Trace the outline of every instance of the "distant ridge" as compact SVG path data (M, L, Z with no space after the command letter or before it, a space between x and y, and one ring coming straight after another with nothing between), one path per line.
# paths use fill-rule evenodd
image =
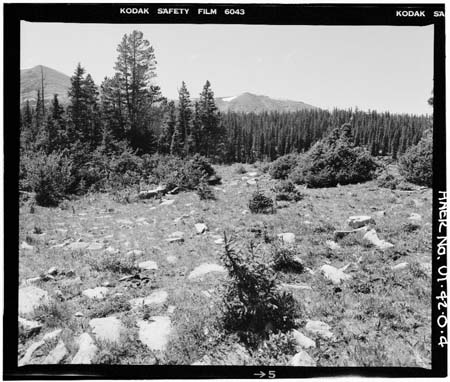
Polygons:
M20 90L21 104L25 103L28 100L33 106L36 102L37 98L37 90L41 90L41 67L44 75L44 91L45 101L48 102L53 98L54 94L58 94L58 98L62 104L67 103L68 99L67 93L70 86L70 77L60 72L48 67L41 65L39 65L29 69L22 69L20 72L21 81L20 82Z

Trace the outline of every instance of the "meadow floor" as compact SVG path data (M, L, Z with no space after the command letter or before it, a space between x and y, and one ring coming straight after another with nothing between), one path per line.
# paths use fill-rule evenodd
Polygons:
M194 191L164 197L174 200L173 204L161 204L159 199L122 203L107 194L93 194L65 203L64 208L34 207L33 213L27 203L20 206L20 243L26 243L19 248L19 280L23 289L32 285L48 292L51 303L23 317L39 322L42 328L34 334L20 336L18 359L22 359L31 345L42 339L46 333L61 329L59 336L42 342L29 357L28 363L49 362L48 355L60 340L65 348L64 356L58 362L71 363L78 351L80 334L90 333L94 341L93 363L148 364L191 364L234 349L237 339L220 328L223 285L227 275L223 272L211 272L201 277L189 277L192 271L204 263L221 265L220 254L223 249L220 239L224 232L243 242L255 238L255 231L262 230L274 241L279 233L291 232L295 234L297 252L306 267L304 272L278 272L279 284L302 285L302 288L289 288L302 307L297 330L314 341L315 346L305 350L318 366L386 366L431 367L431 228L432 198L431 189L418 189L410 192L378 188L375 182L322 189L301 189L304 198L298 202L286 203L273 214L253 214L248 212L248 201L257 186L247 184L248 174L238 174L235 166L217 166L223 183L214 188L215 200L201 201ZM356 233L337 241L340 246L330 249L328 242L333 240L335 230L348 229L347 218L356 215L370 215L376 221L373 226L380 238L394 244L394 248L381 250L367 243ZM90 324L92 318L116 317L121 327L120 340L113 342L103 341ZM158 351L141 342L146 323L156 322L154 316L164 330L170 325L170 332ZM247 353L245 364L271 363L284 366L294 354L264 354L264 347L256 350L239 348ZM320 269L325 263L338 268L348 265L345 272L352 277L338 285L325 278ZM251 165L245 165L247 171L258 171L258 187L270 196L274 181ZM306 323L311 320L329 324L332 338L306 330ZM88 298L82 291L103 286L102 299ZM135 265L147 261L154 261L158 269L140 270ZM184 242L170 242L166 240L175 232L184 232ZM130 304L131 299L153 296L148 304ZM209 230L199 235L196 231L194 223L205 223ZM260 242L261 252L272 244ZM57 267L50 278L46 273L52 267ZM392 269L401 262L409 264ZM41 275L40 280L28 281Z

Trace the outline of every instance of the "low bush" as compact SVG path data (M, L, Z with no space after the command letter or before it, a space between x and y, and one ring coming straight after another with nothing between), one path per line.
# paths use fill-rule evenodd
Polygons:
M297 256L295 248L284 245L273 245L272 248L273 268L278 271L283 271L302 272L304 268L303 264Z
M272 178L277 179L286 179L294 168L298 165L300 159L298 154L289 154L281 157L272 162L269 168L269 173Z
M391 189L393 190L397 188L401 181L401 180L395 177L387 172L383 172L377 179L377 183L379 187Z
M400 159L399 162L399 168L400 172L405 178L408 181L415 184L428 187L432 187L433 171L432 165L433 161L433 145L432 132L428 130L416 146L410 147Z
M283 180L281 181L275 185L273 191L274 191L276 195L275 197L277 201L298 201L302 199L303 197L301 193L295 188L295 186L292 181L287 180Z
M245 168L242 164L238 164L235 169L235 173L238 174L243 174L247 172Z
M278 288L273 270L260 258L255 254L255 249L252 245L246 250L236 250L231 242L225 237L225 248L221 257L229 273L230 278L226 287L224 298L224 329L237 333L241 340L250 345L256 345L270 333L285 332L293 328L300 313L298 304L291 293L281 292Z
M257 190L252 195L251 199L250 199L248 204L249 208L252 213L274 213L274 203L272 199L264 195L261 191Z
M200 200L215 200L216 198L212 189L205 181L201 181L197 188L197 195L199 196Z

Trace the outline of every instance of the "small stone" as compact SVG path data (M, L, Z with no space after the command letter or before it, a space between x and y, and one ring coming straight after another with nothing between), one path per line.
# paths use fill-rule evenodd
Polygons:
M158 268L157 262L153 261L148 260L150 261L145 261L138 264L138 267L145 270L157 270Z
M364 235L363 239L368 241L377 247L383 250L386 249L394 247L394 245L386 241L382 240L379 239L375 229L373 229L369 231Z
M47 333L43 336L42 340L47 341L49 341L55 339L60 336L61 332L62 334L62 329L57 329L55 330Z
M170 243L180 242L184 242L184 232L179 231L175 231L177 232L172 233L166 241Z
M354 234L363 233L367 232L367 227L365 226L362 227L357 229L351 230L338 230L334 232L334 241L336 241L339 239L341 239L346 236L350 234Z
M211 293L207 292L209 291L204 290L200 292L207 298L210 299L212 297Z
M334 241L328 240L326 242L327 247L331 249L332 250L337 250L341 249L340 245Z
M42 328L42 324L38 322L33 320L28 320L20 317L18 318L19 326L19 335L24 335L22 336L28 337L39 333Z
M416 213L411 213L408 219L409 219L413 221L418 222L422 221L422 216L420 214Z
M98 348L91 337L88 333L82 333L77 340L77 343L79 347L78 351L72 360L70 364L91 364L94 358L98 351Z
M30 245L24 241L21 244L21 249L33 251L31 250L34 250L34 247Z
M58 364L68 355L68 351L63 341L61 340L60 339L57 345L46 357L42 363L45 364Z
M39 277L35 277L24 280L22 283L23 286L29 286L34 284L40 281L41 281L41 277L37 276Z
M30 364L32 357L35 351L45 344L45 342L41 340L41 341L36 342L31 345L30 346L27 350L23 358L18 362L18 366L20 367L25 365Z
M140 320L136 323L139 329L139 337L140 341L152 350L164 351L168 343L170 335L172 331L172 327L170 318L166 316L153 316L148 321Z
M339 284L343 281L350 279L352 277L349 275L344 273L342 269L338 269L330 265L324 264L320 269L326 278L332 281L333 284Z
M51 300L49 298L48 292L34 286L30 286L19 289L19 314L22 315L32 314L36 308L41 306L45 306L49 304Z
M153 292L153 293L146 297L136 298L129 301L131 305L135 308L142 307L140 306L156 305L160 305L165 303L168 297L168 293L164 290L158 290Z
M177 307L173 305L169 305L171 306L168 306L167 311L168 314L173 314L175 312L176 308Z
M375 211L373 214L378 217L382 217L386 216L386 212L383 210L381 211Z
M294 356L289 362L288 366L308 367L316 367L316 363L305 351L301 351L295 355Z
M405 262L401 262L403 263L395 264L397 265L391 267L392 271L396 272L405 270L409 267L409 263Z
M252 186L257 184L257 180L255 179L250 179L246 181L246 184Z
M289 244L294 244L296 239L295 234L293 233L281 233L276 236L284 243Z
M167 262L170 262L168 263L173 264L177 262L177 260L176 256L170 255L169 254L166 258Z
M103 244L101 243L97 243L93 242L95 243L88 244L90 245L85 249L94 251L103 249Z
M218 238L220 239L216 239L214 242L214 243L219 245L224 244L224 239L222 238Z
M57 268L55 267L50 267L52 268L48 269L46 273L49 275L55 276L58 272Z
M311 286L307 285L293 284L282 283L281 286L283 289L287 289L302 290L312 290Z
M82 294L87 297L91 299L103 300L109 292L108 288L104 287L95 287L97 288L88 289L83 291Z
M201 234L207 231L208 230L208 226L207 228L206 224L202 223L197 223L196 222L195 227L197 234Z
M163 206L167 206L171 205L176 201L173 199L168 199L164 200L158 205Z
M375 222L372 218L371 216L367 216L364 215L360 216L351 216L347 221L348 225L352 228L355 229L360 228L366 226L370 224L375 224Z
M425 272L431 274L432 270L432 267L430 263L428 263L422 262L424 263L419 263L420 268Z
M326 339L330 339L334 336L332 332L330 332L330 326L327 324L323 322L310 320L311 321L307 321L305 328L308 332L310 332Z
M127 219L118 219L115 221L119 224L124 225L129 225L127 226L133 225L133 222L131 220Z
M145 254L144 253L142 250L138 250L134 249L136 250L131 250L126 253L126 256L129 257L139 257Z
M109 288L114 286L114 284L109 281L104 281L102 284L103 287Z
M64 247L64 250L70 250L74 251L86 249L89 245L89 243L83 242L74 242Z
M109 254L118 254L119 252L119 250L114 248L110 246L109 247L105 249L105 252Z
M95 318L89 321L89 325L92 329L94 336L99 340L113 342L119 342L121 334L125 329L121 322L118 318L110 316L112 317Z
M82 317L85 315L81 312L77 312L73 315L76 317Z
M254 177L258 176L258 172L248 172L248 174L250 177Z
M216 264L206 263L204 263L198 266L189 274L188 279L192 280L200 278L205 275L212 272L225 273L227 272L225 268L223 266Z
M315 341L314 341L306 336L300 332L296 330L292 330L292 334L296 343L299 348L307 349L308 348L315 348L316 346Z

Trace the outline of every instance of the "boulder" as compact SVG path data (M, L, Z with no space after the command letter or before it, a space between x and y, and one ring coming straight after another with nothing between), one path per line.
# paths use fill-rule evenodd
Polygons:
M67 349L63 341L61 340L60 339L57 345L46 357L42 363L45 364L58 364L69 354Z
M284 243L287 244L294 244L296 239L295 235L296 234L288 232L290 233L281 233L276 236Z
M315 334L321 337L326 339L330 339L333 337L333 333L330 330L330 326L327 324L323 322L319 321L310 320L306 322L305 329L306 330L311 333Z
M70 364L91 364L93 360L99 349L95 344L94 341L88 333L83 333L78 337L77 342L79 348L76 354L72 360Z
M118 343L120 339L121 333L125 331L125 328L119 319L115 317L111 316L110 317L96 318L90 320L89 324L96 339L99 340Z
M371 216L368 216L362 215L360 216L352 216L348 218L347 222L350 227L354 229L360 228L366 226L370 224L375 224L375 222Z
M168 297L168 293L164 290L157 290L150 294L149 296L145 297L135 298L129 301L131 306L135 308L144 306L153 305L160 305L165 303Z
M166 316L152 316L148 321L142 320L137 321L137 325L139 329L139 340L149 348L152 350L164 351L166 347L169 340L170 335L172 332L172 327L170 318Z
M386 241L382 240L379 239L375 229L373 229L369 231L364 235L363 239L366 240L380 249L384 250L390 248L394 247L394 245Z
M18 308L19 312L19 315L25 315L32 314L37 307L49 305L51 301L47 292L37 287L33 286L29 286L27 287L19 289L19 304Z
M81 293L85 296L91 299L103 300L109 292L108 288L106 287L95 287L97 288L93 288L85 290Z
M289 362L288 366L312 367L316 367L316 363L309 355L309 354L302 350L298 353L294 355L294 356Z
M167 206L172 205L175 201L175 199L167 199L163 200L159 205L162 206Z
M140 262L138 265L138 266L140 269L149 270L157 270L158 268L158 266L156 262L154 261L149 260L149 261Z
M163 195L167 193L167 187L162 185L161 185L154 189L150 190L146 190L139 192L138 197L141 199L149 199L162 196Z
M203 263L195 268L189 275L187 279L192 280L198 279L207 274L212 272L221 273L225 273L227 272L225 268L223 266L216 264L207 263Z
M20 367L25 365L30 364L32 357L35 351L41 347L45 344L45 341L41 340L41 341L36 342L31 345L30 346L25 353L25 354L22 359L18 362L18 366Z
M208 226L207 228L206 224L202 223L197 223L196 222L195 227L197 234L201 234L207 231L208 230Z
M47 333L43 336L42 340L46 341L50 341L57 338L61 335L62 331L62 329L57 329L55 330Z
M52 267L48 269L46 273L49 275L55 276L56 274L57 276L58 271L56 267Z
M298 348L305 349L311 348L315 348L316 346L316 342L306 336L302 333L296 330L293 330L292 333L293 337Z
M392 271L397 272L399 272L405 270L409 267L409 263L405 262L401 262L403 263L396 264L396 265L391 267Z
M342 269L343 268L339 269L327 264L324 264L320 269L326 278L332 281L332 283L337 285L341 283L343 281L347 280L351 278L351 275L345 274Z
M24 318L19 317L18 319L19 329L19 335L22 336L28 337L39 333L42 328L42 324L41 324L37 321L24 319Z

